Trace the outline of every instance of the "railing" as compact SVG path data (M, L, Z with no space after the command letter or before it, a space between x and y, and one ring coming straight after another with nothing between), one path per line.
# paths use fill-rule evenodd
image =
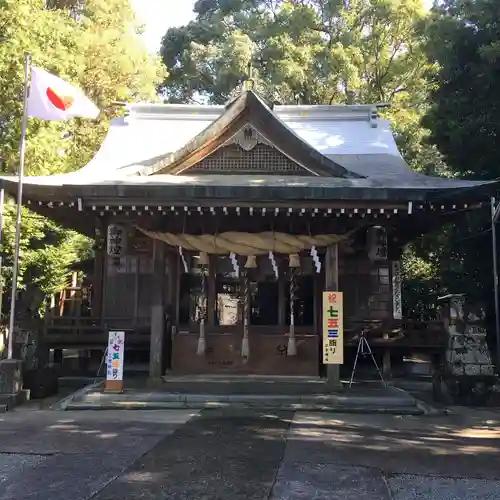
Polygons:
M442 321L433 321L423 322L408 320L397 321L393 320L386 321L380 320L362 320L346 318L344 331L345 345L350 346L357 344L361 330L364 330L370 343L375 347L402 348L442 349L446 344L447 336ZM61 348L80 345L89 345L101 346L106 344L108 329L118 329L127 332L127 345L139 346L145 348L149 346L149 337L150 329L148 323L138 324L129 318L115 318L107 317L103 318L91 317L64 316L51 318L45 323L45 338L48 345L52 347L57 346ZM268 327L258 326L250 330L257 333L284 334L288 331L288 327ZM296 329L296 333L313 333L314 327L305 327ZM207 334L216 332L208 329ZM239 326L233 327L239 331Z
M129 318L118 318L106 317L102 318L94 317L64 316L50 318L45 322L44 329L45 341L49 348L67 348L80 346L90 348L100 348L106 345L108 340L108 331L111 329L125 331L127 335L127 347L135 346L139 347L149 345L149 325L138 325Z
M447 335L442 321L437 320L424 322L411 320L391 320L387 321L379 320L357 320L354 319L346 321L346 327L344 331L346 345L352 345L358 342L361 330L364 330L369 342L376 346L397 347L432 348L437 349L442 348L446 345L447 339Z

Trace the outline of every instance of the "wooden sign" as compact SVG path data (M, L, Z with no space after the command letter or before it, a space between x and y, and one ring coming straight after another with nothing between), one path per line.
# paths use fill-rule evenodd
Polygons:
M343 353L343 292L323 292L323 364L343 364L344 360Z
M368 228L366 237L367 235L368 256L371 261L382 261L387 259L388 254L388 250L387 233L385 228L381 226L375 226Z
M107 359L107 375L105 385L105 392L123 392L123 370L124 356L125 336L125 332L110 331L108 336Z
M107 229L107 253L109 256L118 258L123 256L126 254L127 238L127 231L123 226L115 224L110 224Z

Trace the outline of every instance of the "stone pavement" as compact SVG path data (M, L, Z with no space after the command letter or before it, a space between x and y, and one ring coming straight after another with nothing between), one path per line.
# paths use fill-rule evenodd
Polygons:
M20 411L0 417L0 500L54 499L91 500L241 500L371 500L452 499L483 500L500 499L500 412L462 409L451 416L421 417L381 415L359 415L225 408L194 413L187 411L104 411L92 412Z

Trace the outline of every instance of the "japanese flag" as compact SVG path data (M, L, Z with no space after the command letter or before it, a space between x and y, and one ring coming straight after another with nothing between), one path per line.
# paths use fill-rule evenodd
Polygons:
M92 101L85 96L82 91L56 76L39 68L32 67L31 76L31 84L28 102L28 116L46 120L67 120L75 117L90 118L95 118L99 115L99 110Z

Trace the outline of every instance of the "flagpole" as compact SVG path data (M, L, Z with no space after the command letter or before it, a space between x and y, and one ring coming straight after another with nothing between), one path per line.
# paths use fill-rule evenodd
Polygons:
M0 251L0 324L2 323L3 317L3 289L4 291L3 283L4 285L3 276L3 255ZM4 201L5 193L3 187L0 190L0 245L2 245L3 241L4 214Z
M17 285L19 262L20 246L21 216L23 188L26 135L28 116L27 108L29 89L29 81L31 58L30 53L25 53L25 61L23 107L20 147L19 148L20 154L18 174L17 199L17 207L15 229L16 229L15 236L14 259L13 265L11 298L9 324L8 337L8 351L7 355L8 359L13 359L13 344L15 317L15 311L17 292Z

